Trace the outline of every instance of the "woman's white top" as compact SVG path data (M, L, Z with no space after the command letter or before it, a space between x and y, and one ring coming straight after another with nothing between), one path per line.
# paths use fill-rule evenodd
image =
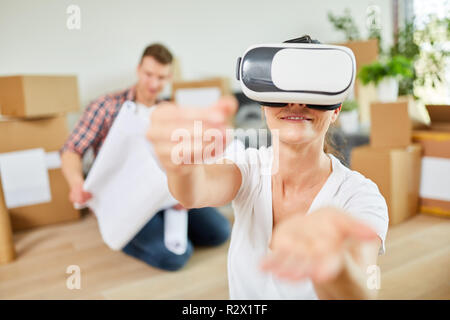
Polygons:
M273 153L272 147L250 148L245 150L241 147L238 152L227 152L224 157L231 160L239 167L242 177L242 184L232 204L235 217L228 256L228 275L230 299L318 299L313 284L309 279L295 283L284 281L275 277L270 273L263 273L259 267L262 259L268 252L272 234L272 225L273 221L271 175ZM383 254L385 250L384 244L388 226L388 212L385 200L380 193L376 184L359 173L346 168L334 155L329 155L332 161L332 172L323 186L312 202L307 214L316 210L321 207L330 205L338 207L364 222L375 230L382 242L379 254Z

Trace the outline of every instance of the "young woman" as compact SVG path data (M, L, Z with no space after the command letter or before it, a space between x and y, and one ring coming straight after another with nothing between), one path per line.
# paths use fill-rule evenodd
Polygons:
M230 299L358 299L375 298L376 290L370 285L371 277L380 276L374 273L377 256L384 252L384 242L388 225L388 217L386 203L375 184L358 173L347 168L334 156L326 152L326 134L329 127L338 117L340 109L324 111L309 108L303 104L289 104L284 107L262 107L269 130L278 132L278 139L273 139L271 147L258 149L248 148L225 156L225 164L188 164L174 161L173 150L180 143L172 138L172 132L181 128L190 135L193 148L189 155L191 159L202 154L209 146L195 147L194 120L202 120L202 132L214 128L225 131L226 118L238 107L234 98L226 97L208 110L181 108L170 104L154 111L148 135L162 164L167 172L170 190L183 206L190 208L224 205L232 201L235 217L228 257ZM263 170L271 167L269 174Z

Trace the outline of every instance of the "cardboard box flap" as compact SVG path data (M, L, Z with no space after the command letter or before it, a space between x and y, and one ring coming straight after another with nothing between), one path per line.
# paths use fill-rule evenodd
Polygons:
M430 117L432 130L433 129L449 131L450 131L450 105L426 105L426 108Z

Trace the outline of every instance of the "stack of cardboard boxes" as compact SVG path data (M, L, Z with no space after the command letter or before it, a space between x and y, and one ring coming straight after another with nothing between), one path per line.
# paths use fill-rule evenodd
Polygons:
M426 128L413 131L413 141L420 144L423 149L422 168L420 192L420 212L427 213L450 217L450 105L427 105L426 107L432 124Z
M4 76L0 78L0 154L10 152L38 148L44 149L47 154L52 153L55 157L69 135L65 113L79 110L79 101L77 80L76 76ZM78 210L74 209L68 198L69 189L59 166L48 170L51 195L51 201L37 204L13 208L9 209L10 220L14 231L55 223L78 219L80 215Z
M386 200L389 212L390 225L395 225L409 218L418 212L420 179L421 175L421 155L422 149L420 144L412 143L412 124L408 111L411 100L407 99L400 99L399 101L390 103L382 103L376 102L371 104L371 122L370 145L354 148L351 157L351 167L376 183L381 193Z

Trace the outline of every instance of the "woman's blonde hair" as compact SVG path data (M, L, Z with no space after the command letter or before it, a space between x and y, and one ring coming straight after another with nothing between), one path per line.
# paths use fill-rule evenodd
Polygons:
M339 149L335 140L333 133L333 131L335 131L334 125L330 125L329 129L327 131L325 136L324 147L324 152L327 153L331 154L343 162L345 162L345 158L343 154Z

